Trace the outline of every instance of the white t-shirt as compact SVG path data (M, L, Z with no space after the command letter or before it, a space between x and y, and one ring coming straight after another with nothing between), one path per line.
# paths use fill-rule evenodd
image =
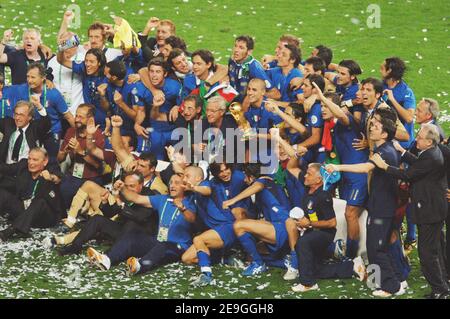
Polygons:
M55 86L60 92L64 98L70 112L75 116L76 110L80 104L84 103L83 94L83 89L81 75L73 73L71 69L65 67L58 63L56 56L49 60L48 67L52 68L53 72L52 73L54 78L53 82ZM84 60L84 54L82 58L78 52L72 57L72 61L79 63Z

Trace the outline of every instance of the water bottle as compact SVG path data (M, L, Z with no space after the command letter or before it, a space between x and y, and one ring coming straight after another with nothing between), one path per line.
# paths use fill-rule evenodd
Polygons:
M62 51L78 46L80 43L80 41L77 35L75 34L70 38L66 40L62 43L58 45L58 51Z

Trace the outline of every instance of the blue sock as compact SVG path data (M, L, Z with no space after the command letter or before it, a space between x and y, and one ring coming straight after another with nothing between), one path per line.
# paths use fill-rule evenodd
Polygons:
M346 246L346 257L352 259L356 258L358 252L359 246L359 240L354 240L347 237Z
M245 251L252 257L253 261L259 264L263 263L262 257L260 255L257 250L256 244L252 235L248 233L245 233L239 237L238 238Z
M202 251L198 251L197 254L198 259L198 263L201 269L201 272L207 274L207 275L211 275L212 274L212 270L210 264L210 257L206 252Z
M297 254L295 250L294 250L290 252L291 260L291 266L296 269L298 269L298 259Z

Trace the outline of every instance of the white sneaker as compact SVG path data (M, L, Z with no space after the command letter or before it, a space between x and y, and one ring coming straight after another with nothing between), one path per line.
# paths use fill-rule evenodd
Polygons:
M361 256L359 256L353 259L354 266L353 267L353 269L354 273L358 276L358 280L363 282L366 276L366 268Z
M102 270L109 270L109 269L111 265L110 259L106 255L102 254L91 247L89 247L87 251L87 255L90 262Z
M392 294L383 290L379 289L373 291L372 295L376 297L387 298L392 296Z
M286 272L283 277L283 279L288 281L293 280L299 277L299 271L296 269L292 267L288 267L287 271Z
M409 286L406 280L404 281L402 281L401 284L401 289L404 288L402 289L406 290L410 287Z
M316 290L320 289L319 288L318 284L314 284L313 286L305 286L301 284L299 284L294 286L293 285L292 290L295 292L306 292Z
M54 237L53 236L51 237L47 237L43 239L42 244L43 248L48 249L49 249L53 248L56 244Z
M406 287L407 285L406 281L405 281L401 283L400 288L395 294L396 296L400 296L406 293L406 289L404 285L406 284ZM405 284L403 284L404 282Z

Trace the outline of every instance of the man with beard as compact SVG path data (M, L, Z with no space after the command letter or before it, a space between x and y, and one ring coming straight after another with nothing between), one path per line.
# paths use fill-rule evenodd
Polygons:
M86 139L87 135L86 130L87 121L94 116L94 106L89 104L82 104L77 108L75 120L75 128L69 128L67 131L57 157L58 161L63 162L68 154L71 159L71 166L61 184L61 190L65 207L68 208L75 194L84 182L91 180L101 184L100 178L103 173L103 166L101 162L87 152L86 143ZM104 137L98 128L94 135L95 143L98 148L104 148Z

